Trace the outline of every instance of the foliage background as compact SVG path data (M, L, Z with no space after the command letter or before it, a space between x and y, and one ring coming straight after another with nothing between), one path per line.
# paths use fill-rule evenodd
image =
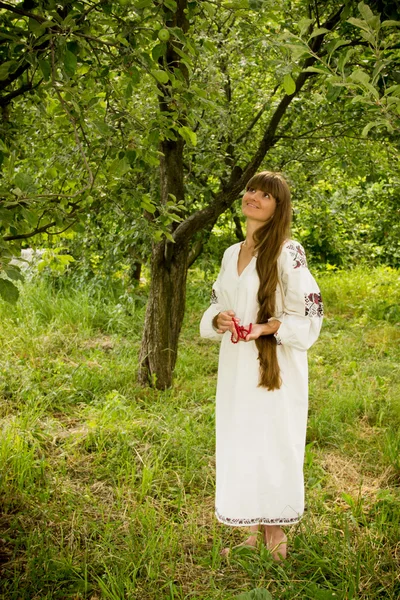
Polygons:
M84 1L26 0L0 3L0 346L0 492L0 539L1 593L4 600L160 598L229 600L256 588L281 599L396 600L399 596L399 327L399 158L400 50L398 5L394 0L308 2L304 0L258 1ZM293 237L303 243L323 293L328 314L321 338L310 354L310 414L305 462L308 509L305 520L290 532L291 560L283 567L272 563L268 552L235 554L227 564L220 559L220 547L241 541L240 533L217 526L212 515L214 489L213 406L218 348L198 338L198 323L225 248L243 237L244 225L237 200L241 193L228 194L272 128L263 168L283 170L292 187L294 204ZM226 203L191 239L187 306L173 388L164 391L137 386L136 375L146 305L156 276L154 250L173 254L177 227L218 203ZM163 194L162 164L168 149L181 145L184 195ZM21 283L21 269L10 261L28 246L44 250L32 274Z

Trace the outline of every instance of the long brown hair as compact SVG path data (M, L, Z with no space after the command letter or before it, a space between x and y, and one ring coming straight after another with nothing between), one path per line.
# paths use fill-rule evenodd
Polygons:
M257 323L266 323L270 317L275 316L276 304L276 290L279 283L277 262L284 242L290 235L290 230L292 211L290 190L286 181L280 173L267 171L263 171L254 175L247 184L246 189L252 188L270 193L276 199L276 207L273 215L265 224L254 232L253 237L257 254L256 267L260 282L258 293L259 310L257 316ZM259 336L255 343L259 352L260 372L259 386L266 387L270 392L281 387L280 371L277 358L276 341L273 335Z

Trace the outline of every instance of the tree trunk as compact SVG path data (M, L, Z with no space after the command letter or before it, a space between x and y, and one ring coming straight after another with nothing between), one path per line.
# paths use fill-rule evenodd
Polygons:
M139 383L143 385L150 385L159 389L166 389L172 385L172 376L177 357L178 340L184 316L186 293L187 265L189 250L188 246L175 248L172 258L168 260L166 256L164 243L153 244L151 264L151 283L146 312L142 342L139 360L139 370L138 375Z
M149 384L159 389L164 389L171 386L172 380L172 375L176 362L178 341L184 315L186 292L187 266L189 251L189 244L185 241L179 244L175 244L167 240L153 244L151 263L151 282L145 320L142 342L139 359L139 367L138 380L143 385ZM182 138L175 141L164 141L161 146L162 154L160 161L160 186L161 202L165 203L170 199L168 194L173 194L178 201L184 199L183 168L183 150L184 144Z

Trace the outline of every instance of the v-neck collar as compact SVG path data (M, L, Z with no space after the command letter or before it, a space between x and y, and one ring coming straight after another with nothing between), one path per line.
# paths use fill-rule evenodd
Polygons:
M236 258L235 267L236 274L239 279L240 279L245 272L256 257L254 255L239 275L238 264L239 258L242 242L239 242L238 245L238 250Z

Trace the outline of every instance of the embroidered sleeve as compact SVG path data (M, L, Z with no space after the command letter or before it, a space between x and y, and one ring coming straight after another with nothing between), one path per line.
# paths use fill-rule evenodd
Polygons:
M304 268L308 268L307 260L304 249L298 242L291 241L285 246L291 258L292 262L293 269L297 269L302 267Z
M303 248L298 242L290 241L284 246L280 262L280 274L284 296L283 313L277 317L281 324L275 336L278 345L289 346L302 350L306 350L315 342L319 335L323 314L323 304L320 291L315 280L308 269L306 256Z
M322 300L321 293L312 293L307 294L307 293L304 294L305 300L305 315L311 317L323 317L324 313L323 304Z
M218 299L217 294L213 286L212 290L210 302L210 304L218 304Z

